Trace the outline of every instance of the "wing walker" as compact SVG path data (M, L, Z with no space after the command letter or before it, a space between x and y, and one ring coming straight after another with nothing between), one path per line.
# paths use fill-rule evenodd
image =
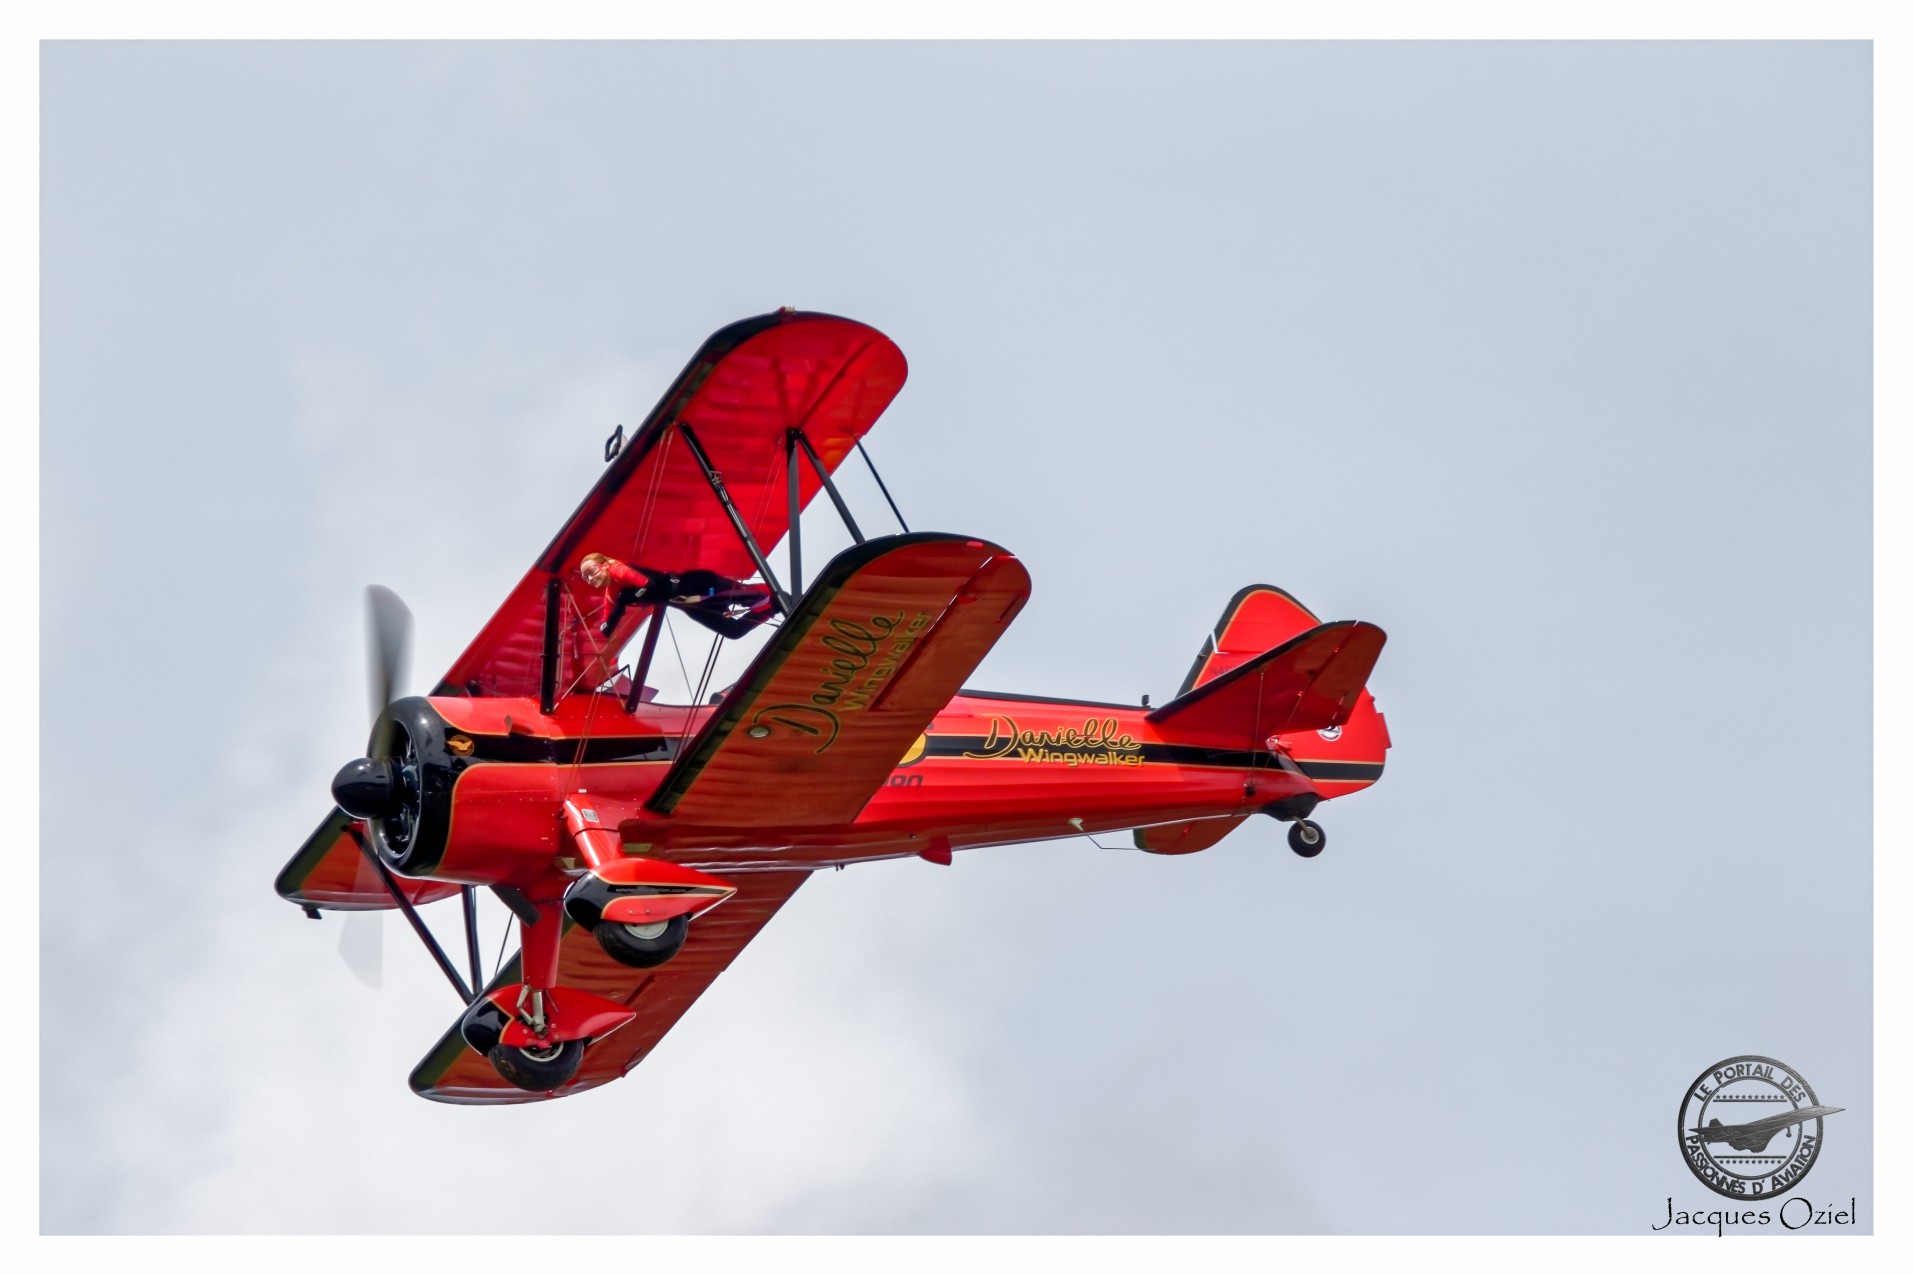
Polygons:
M410 616L391 592L369 589L376 717L367 751L333 780L335 807L278 876L277 891L308 913L396 908L405 915L466 1006L410 1077L417 1094L446 1103L514 1103L568 1095L612 1081L635 1067L813 871L912 855L941 865L972 847L1131 831L1138 849L1166 855L1205 850L1255 813L1288 821L1290 847L1311 858L1326 844L1316 807L1374 784L1383 770L1389 734L1365 686L1386 637L1375 625L1321 621L1279 588L1251 585L1231 599L1173 699L1157 707L1011 695L963 686L1029 597L1030 577L1013 553L980 537L922 532L867 537L832 479L905 382L905 358L881 332L841 317L785 310L730 325L709 338L633 436L609 440L604 475L429 696L397 696ZM713 632L703 680L708 684L721 643L763 629L768 640L735 686L684 705L660 703L648 681L672 612ZM821 491L855 542L805 582L800 513ZM477 940L475 891L488 889L515 915L520 950L485 981ZM455 896L463 901L465 970L440 946L418 909ZM787 540L788 576L780 580L768 554Z

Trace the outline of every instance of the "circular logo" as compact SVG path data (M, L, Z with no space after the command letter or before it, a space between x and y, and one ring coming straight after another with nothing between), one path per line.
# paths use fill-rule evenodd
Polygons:
M1793 1069L1771 1058L1747 1055L1726 1059L1705 1070L1686 1090L1676 1123L1683 1157L1697 1178L1708 1188L1730 1198L1749 1199L1773 1196L1796 1187L1816 1162L1823 1143L1825 1117L1843 1109L1821 1106L1811 1086Z
M1338 725L1320 729L1317 733L1320 738L1330 743L1340 739L1342 732L1342 727Z

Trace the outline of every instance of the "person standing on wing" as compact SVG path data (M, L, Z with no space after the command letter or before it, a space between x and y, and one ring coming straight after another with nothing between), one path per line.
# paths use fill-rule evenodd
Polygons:
M740 638L768 618L775 609L775 600L768 585L739 582L709 570L699 569L673 574L630 565L596 552L586 555L577 568L582 579L593 588L618 589L610 615L600 629L607 637L614 631L627 608L634 605L675 605L693 620L727 638Z

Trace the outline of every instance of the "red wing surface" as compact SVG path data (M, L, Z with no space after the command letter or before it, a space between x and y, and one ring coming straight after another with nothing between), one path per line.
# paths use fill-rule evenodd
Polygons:
M711 336L489 622L447 673L434 693L529 697L540 693L547 582L561 581L558 693L599 684L645 613L636 607L608 640L598 635L608 597L576 576L577 561L592 551L668 573L705 568L738 580L752 577L757 569L674 422L690 425L743 519L766 554L787 532L786 431L800 428L826 467L834 471L900 390L906 375L905 359L892 341L867 325L827 315L781 312L733 324ZM822 486L808 463L799 458L800 497L805 505Z
M606 681L625 642L649 612L633 606L609 639L598 632L609 604L608 592L587 587L575 572L579 559L593 551L669 573L704 568L739 580L755 575L755 566L675 423L689 424L759 546L767 552L788 532L786 431L801 429L827 470L835 470L897 394L907 374L903 355L889 339L866 325L828 315L782 311L724 327L706 342L506 600L438 684L436 695L537 696L541 690L547 591L557 581L560 622L555 690L590 689ZM361 879L357 848L342 835L348 818L336 810L278 877L279 893L293 901L342 908L391 905L378 881ZM799 458L800 498L805 506L822 486L810 464ZM436 899L448 891L421 885L421 895Z
M830 826L850 823L1001 635L1029 595L1030 581L1021 563L1004 549L980 540L935 533L919 533L870 541L840 554L823 572L797 609L662 782L649 807L681 824L739 826Z
M354 820L336 807L281 872L274 885L280 895L296 903L338 910L367 910L397 906L362 851L352 831ZM461 887L455 883L394 877L406 897L417 905L456 895Z
M1222 748L1257 746L1270 735L1337 726L1348 720L1387 637L1373 624L1344 621L1318 626L1190 691L1149 714L1148 720L1176 740Z
M648 970L628 968L610 959L587 930L566 924L558 973L558 983L620 1002L636 1011L637 1019L587 1048L577 1077L553 1093L533 1093L513 1087L463 1041L454 1025L414 1071L409 1082L415 1092L437 1101L465 1104L523 1103L568 1095L618 1079L640 1063L806 879L805 871L730 874L740 892L694 922L681 952L664 966ZM488 991L520 981L519 961L514 957L488 987Z

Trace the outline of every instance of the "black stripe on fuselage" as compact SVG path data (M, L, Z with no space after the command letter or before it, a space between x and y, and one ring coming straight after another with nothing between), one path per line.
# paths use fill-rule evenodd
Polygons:
M598 737L583 742L583 756L579 756L580 741L519 735L473 735L471 761L548 764L661 762L674 760L679 750L676 736ZM1127 756L1139 754L1145 763L1239 769L1284 769L1298 772L1310 779L1341 782L1374 782L1384 770L1380 763L1309 760L1297 762L1267 751L1214 749L1197 745L1146 741L1134 749L1114 750L1093 746L1073 749L1044 746L1049 751L1095 754L1109 752ZM929 734L923 756L948 759L1021 759L1021 748L1003 749L1000 739L991 758L980 757L989 741L984 735Z
M1346 762L1311 760L1303 760L1295 763L1304 775L1313 780L1340 782L1373 782L1379 779L1384 769L1383 763Z
M560 764L670 761L676 756L678 741L675 736L598 737L585 740L555 739L526 735L472 735L471 761Z

